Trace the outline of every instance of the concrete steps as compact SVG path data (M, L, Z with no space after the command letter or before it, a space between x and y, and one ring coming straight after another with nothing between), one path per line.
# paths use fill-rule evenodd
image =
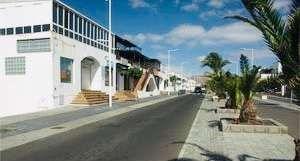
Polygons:
M133 101L137 99L137 96L135 92L131 91L119 91L115 94L115 98L121 101Z
M108 102L108 98L109 99L107 94L100 91L84 90L80 92L79 92L74 99L71 104L78 105L96 105L106 103ZM113 100L116 100L115 96L114 98L113 96Z

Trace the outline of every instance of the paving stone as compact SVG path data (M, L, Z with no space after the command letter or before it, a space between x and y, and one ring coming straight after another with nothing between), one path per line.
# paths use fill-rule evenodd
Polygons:
M266 159L281 160L292 160L294 157L294 149L293 138L286 134L265 134L263 128L254 129L263 133L228 133L219 131L218 126L213 126L209 123L219 119L219 115L212 111L223 104L219 102L213 102L208 98L203 101L201 106L199 107L199 111L195 119L185 144L183 146L179 158L188 158L193 159L198 161L207 160L214 160L237 161L245 160L248 161L262 161ZM240 131L241 129L236 128L235 131ZM272 132L273 128L269 130Z

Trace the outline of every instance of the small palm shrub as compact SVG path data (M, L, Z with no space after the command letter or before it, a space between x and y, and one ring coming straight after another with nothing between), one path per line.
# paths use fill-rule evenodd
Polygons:
M243 101L241 110L240 115L240 121L243 122L256 121L256 110L254 104L255 89L256 89L259 79L259 73L260 67L253 66L252 68L249 67L248 58L242 55L240 61L241 71L242 71L240 79L240 92L242 93L243 97Z

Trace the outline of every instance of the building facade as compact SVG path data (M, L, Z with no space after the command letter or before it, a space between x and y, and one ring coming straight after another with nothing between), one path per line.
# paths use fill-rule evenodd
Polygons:
M108 92L108 64L112 63L113 86L116 87L116 75L115 54L112 55L113 61L108 63L108 30L94 21L63 3L57 0L4 0L0 2L0 18L4 23L0 23L0 42L3 46L1 48L0 62L2 67L0 70L1 83L0 87L4 91L1 95L2 101L1 112L0 116L12 115L33 112L54 107L64 106L71 103L75 95L82 90L95 90L104 92Z

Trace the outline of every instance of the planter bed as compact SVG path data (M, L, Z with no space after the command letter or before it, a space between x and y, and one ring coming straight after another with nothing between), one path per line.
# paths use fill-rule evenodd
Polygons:
M221 121L221 128L223 132L234 133L259 133L278 134L287 134L288 132L288 128L280 123L272 119L260 119L261 123L262 124L252 124L244 123L236 124L234 119L230 118L222 118Z
M239 118L240 113L240 109L236 109L222 108L218 108L215 110L217 111L215 112L219 114L221 118Z

